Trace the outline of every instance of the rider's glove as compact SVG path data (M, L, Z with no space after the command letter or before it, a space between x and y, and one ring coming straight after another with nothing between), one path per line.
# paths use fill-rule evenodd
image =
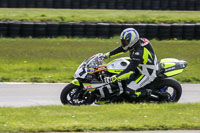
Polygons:
M103 58L106 59L110 58L109 57L109 54L111 53L108 52L104 54L103 53Z
M105 77L104 79L105 83L109 83L107 84L112 83L118 80L118 77L117 79L116 75L111 76L113 77Z

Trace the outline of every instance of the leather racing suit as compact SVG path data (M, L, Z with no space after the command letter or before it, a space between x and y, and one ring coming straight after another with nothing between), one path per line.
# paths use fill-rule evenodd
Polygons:
M157 63L157 59L151 44L148 40L144 38L140 38L139 40L139 44L136 45L133 50L129 50L130 54L130 63L126 69L117 75L116 76L118 80L128 79L128 82L127 87L130 89L135 91L140 88L148 84L153 81L156 77ZM113 57L122 53L127 52L121 47L123 46L121 46L117 48L108 53L109 55L109 57Z

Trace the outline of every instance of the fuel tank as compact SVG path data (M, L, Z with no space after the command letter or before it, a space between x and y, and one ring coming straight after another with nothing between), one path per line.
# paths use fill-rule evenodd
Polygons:
M123 57L121 58L120 58L113 60L107 64L107 71L111 73L118 74L122 71L127 68L127 67L130 63L129 59L130 61L130 58L128 57Z

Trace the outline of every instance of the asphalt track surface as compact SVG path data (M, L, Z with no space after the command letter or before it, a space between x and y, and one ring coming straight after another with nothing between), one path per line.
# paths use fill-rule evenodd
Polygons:
M50 105L62 105L60 101L60 94L63 88L63 87L67 85L66 83L58 83L54 84L40 83L0 83L0 107L23 107L27 106ZM200 102L200 84L182 84L183 90L183 94L179 102L180 103L191 103ZM166 131L168 130L164 131L121 131L111 132L113 131L105 132L89 132L92 133L200 133L200 130L172 130Z
M60 101L60 94L63 88L67 83L40 83L0 83L0 107L9 107L7 106L16 107L33 106L44 105L62 105ZM182 84L183 91L182 96L179 102L180 103L192 103L199 102L200 104L200 84Z

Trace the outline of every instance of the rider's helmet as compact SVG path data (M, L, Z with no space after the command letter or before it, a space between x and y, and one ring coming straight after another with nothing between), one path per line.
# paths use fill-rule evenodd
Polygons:
M121 38L119 39L121 39L121 43L124 50L128 50L128 48L130 48L134 46L138 41L139 39L139 35L137 31L133 28L128 28L124 30L123 30L121 34Z

